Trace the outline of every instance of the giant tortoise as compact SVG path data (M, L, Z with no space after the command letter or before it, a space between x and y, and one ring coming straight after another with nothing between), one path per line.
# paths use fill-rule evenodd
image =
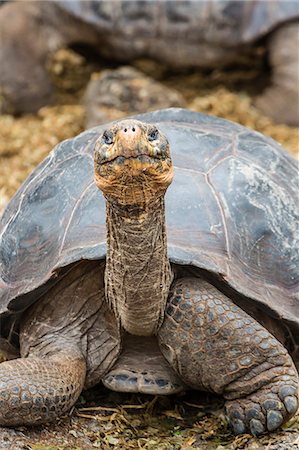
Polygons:
M297 412L298 403L299 332L298 281L298 235L296 231L296 165L294 160L274 141L239 125L214 117L179 109L167 109L95 128L58 145L30 176L10 202L2 217L0 233L1 244L0 311L1 350L11 359L0 364L0 425L37 424L54 419L71 408L82 390L100 382L115 391L157 394L177 393L189 388L213 392L224 396L227 416L235 433L249 431L255 435L275 429Z
M90 45L102 56L125 62L144 56L157 59L172 67L205 67L212 68L238 61L239 57L249 53L256 44L266 49L266 56L272 70L272 83L258 100L257 104L266 113L277 121L299 126L299 109L298 72L299 60L298 45L299 23L299 2L290 0L225 1L219 0L187 1L170 1L132 0L128 1L74 0L10 2L0 8L1 43L0 52L0 90L2 101L2 108L14 112L31 112L48 103L52 93L52 83L46 68L47 57L58 48L78 44Z

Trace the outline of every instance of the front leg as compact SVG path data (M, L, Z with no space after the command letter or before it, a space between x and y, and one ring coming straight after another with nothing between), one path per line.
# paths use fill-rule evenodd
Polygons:
M20 325L20 349L21 357L0 364L0 426L34 425L52 421L67 412L75 403L84 387L91 387L100 381L102 377L115 362L120 351L120 341L118 325L105 300L103 285L103 263L89 261L84 261L74 266L39 301L26 311Z
M170 364L179 374L187 385L195 389L211 391L223 395L226 400L226 411L231 425L236 435L248 431L255 435L274 430L296 413L298 405L298 374L291 358L285 348L261 325L208 282L195 278L184 278L175 282L166 313L165 320L159 332L159 340L162 352Z
M86 371L86 365L85 360L78 347L62 340L61 344L62 350L48 357L35 357L21 358L1 363L0 368L0 426L31 425L52 421L66 412L73 406L83 389Z
M295 126L299 126L299 91L298 86L299 54L298 50L299 36L299 23L295 21L281 27L271 34L268 45L269 58L269 63L271 67L271 85L256 99L255 104L265 114L270 117L277 123L284 123L288 125Z

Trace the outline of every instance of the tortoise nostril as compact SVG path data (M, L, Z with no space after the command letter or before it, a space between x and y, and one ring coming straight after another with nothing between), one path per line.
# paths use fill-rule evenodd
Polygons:
M126 127L123 129L123 132L128 133L133 132L133 134L136 130L136 128L134 127L128 127L130 128Z

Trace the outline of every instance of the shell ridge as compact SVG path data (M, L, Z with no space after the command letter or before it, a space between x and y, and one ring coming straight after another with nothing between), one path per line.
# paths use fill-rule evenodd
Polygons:
M229 236L226 224L225 218L226 218L224 209L221 201L217 194L216 190L213 184L210 179L209 174L206 174L205 177L207 183L216 202L220 215L222 222L224 233L225 245L226 249L225 250L229 260L231 258L231 254L229 242ZM230 270L229 269L229 265L227 265L227 274L229 275ZM226 159L228 158L223 158Z
M65 227L64 233L62 238L61 243L59 250L59 256L61 253L65 242L66 236L68 231L74 215L78 206L82 200L82 199L88 190L93 186L94 182L92 179L92 182L89 183L83 191L79 198L76 201L71 212L69 219Z

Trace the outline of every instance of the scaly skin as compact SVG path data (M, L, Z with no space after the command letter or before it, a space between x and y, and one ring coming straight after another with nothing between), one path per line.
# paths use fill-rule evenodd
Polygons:
M172 180L173 173L168 141L153 125L131 120L123 120L104 132L97 142L95 149L95 178L97 186L103 191L106 200L107 250L105 274L105 284L107 300L111 305L123 328L131 334L141 336L154 336L162 323L170 285L172 281L172 274L167 252L164 206L164 194Z
M265 431L272 431L278 427L296 413L298 405L298 374L291 358L284 347L262 326L209 283L200 279L192 278L184 278L174 283L173 292L167 308L165 320L158 335L162 352L170 364L179 374L187 385L196 389L207 390L223 395L226 400L226 410L231 426L236 434L247 432L257 435Z
M72 267L49 292L26 312L20 325L20 349L21 357L0 364L0 426L33 425L52 421L68 411L75 403L83 388L93 386L101 380L102 376L115 361L119 353L120 343L117 324L104 299L103 282L103 265L99 262L90 262L84 261Z
M86 365L84 358L76 348L68 348L67 343L61 341L63 351L47 359L34 357L24 358L5 362L0 365L0 426L29 425L38 424L53 420L69 410L74 404L78 398L81 392L85 381Z

